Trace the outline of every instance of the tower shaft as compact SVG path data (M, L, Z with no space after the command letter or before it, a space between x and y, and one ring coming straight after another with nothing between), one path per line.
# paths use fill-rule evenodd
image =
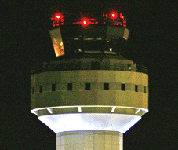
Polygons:
M123 134L118 132L112 131L72 131L70 132L57 133L56 136L56 150L122 150L123 148Z

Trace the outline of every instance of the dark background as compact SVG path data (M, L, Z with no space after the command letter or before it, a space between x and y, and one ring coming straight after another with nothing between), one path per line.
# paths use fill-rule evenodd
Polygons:
M141 121L124 134L124 150L135 150L139 149L150 150L154 150L158 149L165 150L175 150L178 146L177 138L178 134L178 125L177 104L178 98L177 94L178 90L176 85L177 75L178 73L176 64L177 54L177 42L176 31L177 26L176 21L178 20L176 2L159 0L150 2L146 2L142 0L138 1L105 1L104 3L100 1L77 1L73 2L56 0L50 1L33 1L27 0L21 1L9 2L2 0L3 5L1 16L1 24L3 25L1 29L1 67L2 71L1 80L2 103L1 115L2 119L1 124L2 134L2 149L34 149L53 150L56 146L55 133L38 120L36 116L30 113L30 68L36 64L55 59L55 56L51 40L49 35L49 31L52 27L52 23L50 20L51 15L57 10L64 10L73 13L84 11L92 12L101 11L108 8L118 7L128 17L127 26L130 31L127 50L125 57L126 57L144 65L148 68L149 82L149 112L143 116Z

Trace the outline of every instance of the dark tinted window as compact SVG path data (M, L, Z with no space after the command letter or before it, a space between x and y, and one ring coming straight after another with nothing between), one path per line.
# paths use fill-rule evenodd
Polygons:
M67 88L68 90L72 90L72 83L68 83Z
M90 90L91 89L90 84L91 83L85 83L85 90Z
M39 92L42 93L42 86L39 87Z
M131 64L128 64L128 67L131 67Z
M109 90L109 83L104 83L104 90Z
M56 84L52 84L52 91L56 91Z
M125 90L125 84L122 84L122 88L121 88L124 92Z
M144 86L144 93L146 93L146 86Z
M139 86L135 85L135 92L138 92L138 87Z
M131 64L128 64L128 69L131 70Z

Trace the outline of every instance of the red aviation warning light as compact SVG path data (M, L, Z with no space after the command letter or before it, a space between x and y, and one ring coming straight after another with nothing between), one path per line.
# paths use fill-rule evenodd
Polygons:
M112 18L115 18L116 15L113 13L111 15Z
M60 15L56 15L56 18L59 19L62 17Z
M97 22L96 19L92 18L90 19L86 17L82 17L84 18L81 18L81 20L77 22L73 22L73 24L80 24L84 27L87 27L91 24L98 24L98 20Z
M80 19L82 20L82 26L86 27L87 26L91 23L90 22L88 18L84 18Z
M64 23L64 16L60 13L55 13L51 19L52 21L53 19L53 27L57 26L65 24Z
M55 15L53 17L54 20L60 20L65 17L60 13L55 13Z
M125 27L126 27L126 18L121 14L123 13L121 13L116 10L111 10L111 11L106 13L106 15L103 11L103 24L118 25ZM78 19L77 20L79 21L73 22L71 23L74 24L79 24L83 26L81 27L88 27L92 24L98 24L98 20L94 18L93 19L93 15L89 17L83 16L81 18L77 18L75 19L74 17L74 20ZM52 18L51 19L53 22L53 27L57 27L61 25L67 24L71 21L67 22L69 21L64 22L64 17L63 13L59 12L55 12L57 13L54 13Z
M86 20L84 20L83 23L85 26L87 24Z
M126 27L126 21L123 21L123 27Z
M111 15L111 19L114 20L118 18L118 14L116 12L112 12Z
M121 26L126 27L126 18L121 14L123 13L120 13L116 10L112 10L112 11L104 13L103 11L103 21L104 19L103 24L115 25L117 25Z
M120 18L123 19L124 19L124 15L123 17L121 12L120 14Z
M98 24L98 20L97 22L96 19L92 18L93 19L83 18L82 19L82 24L88 26L86 25L93 24Z

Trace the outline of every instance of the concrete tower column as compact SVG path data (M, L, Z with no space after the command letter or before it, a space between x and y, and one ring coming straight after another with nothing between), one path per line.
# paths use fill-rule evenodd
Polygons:
M122 150L123 148L123 134L115 131L72 131L68 132L56 133L56 150Z

